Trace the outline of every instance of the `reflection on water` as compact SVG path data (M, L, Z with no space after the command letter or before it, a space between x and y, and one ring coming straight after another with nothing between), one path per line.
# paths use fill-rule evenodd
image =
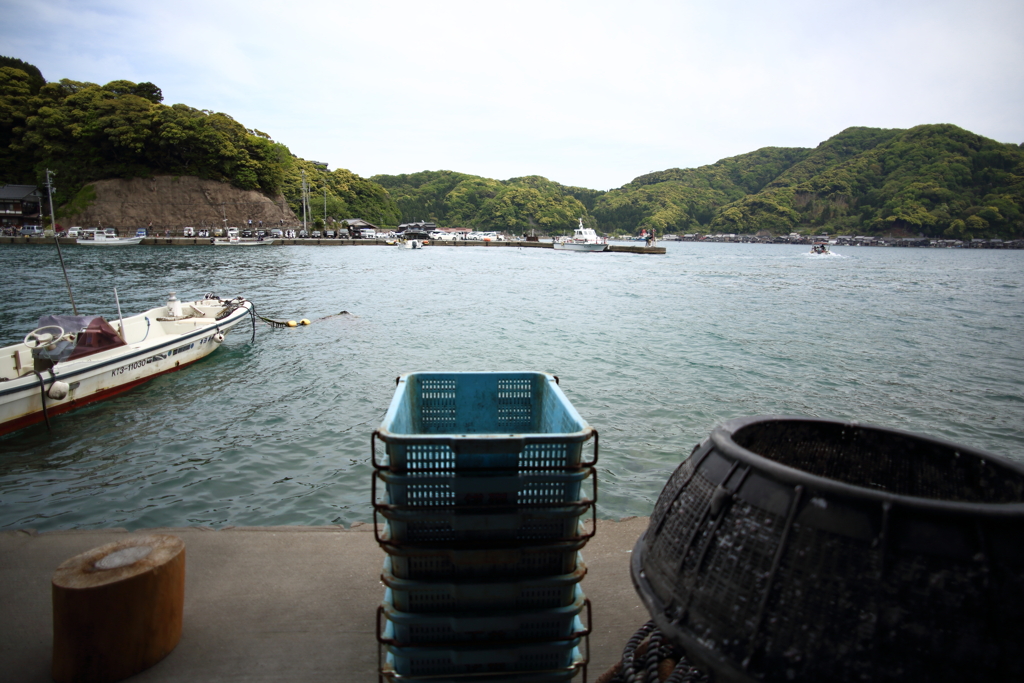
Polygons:
M41 425L0 440L0 528L79 528L120 526L324 524L369 521L369 437L385 413L399 373L427 370L533 370L553 372L580 413L601 432L601 516L648 514L671 469L721 420L749 414L793 414L860 420L937 436L1024 460L1024 302L1024 254L1018 252L848 248L823 259L786 245L668 244L665 257L508 248L281 247L233 250L204 247L136 247L116 250L63 249L80 312L116 317L112 288L116 287L126 316L159 304L172 289L185 301L209 292L253 299L259 313L275 319L315 319L310 328L274 329L261 325L251 346L249 329L238 327L216 353L184 371L161 377L127 394L56 419L52 434ZM54 248L11 244L0 248L0 264L19 291L0 304L0 342L10 345L35 327L37 316L70 308Z

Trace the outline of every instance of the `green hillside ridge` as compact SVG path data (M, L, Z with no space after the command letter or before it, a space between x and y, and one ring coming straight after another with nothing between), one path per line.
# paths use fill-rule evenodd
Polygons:
M605 192L565 186L537 176L500 181L448 171L427 171L404 175L380 175L370 178L387 189L399 205L404 220L430 219L443 225L461 225L482 229L532 228L566 231L573 226L572 212L585 208L585 222L608 234L634 234L644 228L664 233L802 233L919 235L923 236L1024 238L1024 150L1021 146L996 142L949 124L932 124L906 130L853 127L812 148L765 148L694 169L669 169L638 177L622 187Z
M329 172L293 155L286 146L226 115L179 104L164 105L161 90L154 84L115 80L103 86L67 80L47 84L37 68L13 58L0 56L0 182L41 183L46 168L58 171L58 203L67 204L87 184L98 179L190 174L274 196L282 192L294 211L300 214L302 170L311 188L311 218L322 218L326 215L341 218L357 216L386 227L418 220L474 229L566 234L580 218L604 234L635 234L646 228L660 233L810 233L1024 238L1024 147L988 139L950 124L927 124L905 130L850 127L812 149L767 147L694 169L673 168L640 176L609 192L566 186L536 175L499 180L446 170L363 178L343 168Z
M341 219L358 216L393 224L399 222L399 210L383 188L342 168L328 172L292 155L288 148L261 131L246 128L227 114L195 109L184 104L164 105L162 91L153 84L120 80L101 85L65 79L47 84L37 69L12 58L0 58L0 183L42 184L47 169L57 172L55 203L73 212L83 210L88 195L79 193L92 182L104 179L148 178L159 175L190 176L225 182L243 190L256 190L271 198L282 192L294 212L301 215L301 173L304 169L313 195L310 219L324 217L323 188L327 189L327 215Z

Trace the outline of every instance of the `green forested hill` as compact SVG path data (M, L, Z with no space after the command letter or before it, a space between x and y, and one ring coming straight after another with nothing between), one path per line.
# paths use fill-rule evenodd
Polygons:
M819 146L804 160L758 191L721 208L708 228L723 232L785 231L826 231L831 233L898 234L959 237L1024 237L1024 150L1018 145L999 143L948 124L918 126L908 130L849 129Z
M536 176L499 181L447 171L373 177L393 195L405 220L430 219L443 224L492 229L568 230L584 209L587 222L604 233L632 233L652 228L660 234L694 232L769 233L812 232L1006 238L1024 236L1024 149L1019 145L999 143L948 124L918 126L908 130L851 127L813 148L766 148L694 169L670 169L640 176L622 187L605 192L565 186Z
M273 195L282 191L295 211L299 212L303 169L311 187L313 218L324 215L324 188L328 215L338 218L359 217L383 225L429 219L444 225L519 232L566 233L580 217L600 232L634 234L647 227L661 234L686 232L880 234L966 237L1024 237L1024 146L997 142L949 124L922 125L906 130L855 127L843 131L812 149L769 147L693 169L671 169L643 175L612 191L565 186L537 175L500 181L447 170L362 178L342 168L329 173L291 154L287 147L221 113L162 103L162 93L155 84L117 81L102 85L65 80L47 84L37 68L13 58L0 57L0 182L40 183L46 168L58 171L58 202L66 204L91 180L190 174Z
M401 210L404 221L431 220L442 225L521 232L539 228L542 233L570 231L577 223L578 218L588 216L588 206L600 192L564 186L539 176L529 176L501 181L448 171L424 171L414 174L374 176L370 179L386 188Z
M396 206L382 187L341 168L329 173L293 156L287 148L260 131L249 129L226 114L196 109L183 104L163 105L161 89L151 83L137 83L121 80L101 85L66 80L47 84L36 68L11 58L0 59L0 183L41 183L47 168L57 172L55 203L65 205L89 200L76 194L91 181L115 178L150 177L156 175L186 175L226 182L245 190L258 190L271 197L282 191L295 212L300 212L301 171L305 169L313 194L311 218L324 216L323 187L327 189L327 214L336 218L363 217L367 220L396 223L400 217Z

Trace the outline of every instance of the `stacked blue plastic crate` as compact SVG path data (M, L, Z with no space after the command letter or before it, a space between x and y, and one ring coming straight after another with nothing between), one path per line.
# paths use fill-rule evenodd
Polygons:
M382 425L371 440L374 452L373 503L386 522L377 539L387 554L382 575L386 590L378 618L382 678L407 681L569 681L585 664L588 608L580 583L586 570L579 552L588 539L582 519L596 502L597 433L578 414L550 374L532 372L410 373L399 378L395 394ZM593 460L583 461L583 444L594 438ZM377 459L376 439L386 443L386 458Z

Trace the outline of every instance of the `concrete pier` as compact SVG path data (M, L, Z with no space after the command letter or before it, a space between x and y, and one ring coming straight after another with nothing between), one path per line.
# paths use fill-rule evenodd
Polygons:
M371 524L362 524L348 530L341 527L274 527L210 529L199 527L137 531L131 534L166 533L180 537L186 545L186 585L182 639L174 651L161 662L128 680L135 682L304 681L356 682L377 681L376 610L385 590L379 579L384 553L376 544ZM24 683L49 683L52 651L51 579L56 568L64 561L80 553L127 537L124 529L36 533L29 531L0 532L0 668L4 679ZM618 522L598 521L597 533L582 551L589 571L581 586L593 605L593 628L588 679L592 681L618 661L630 636L649 618L633 588L628 570L632 548L647 526L648 518L632 518Z
M459 240L447 241L439 240L430 242L427 248L442 247L527 248L553 248L552 242L514 241L479 241ZM268 239L271 245L330 246L392 246L382 239L339 239L315 238L299 239ZM158 246L213 246L209 238L187 237L149 237L143 239L139 244ZM604 253L666 254L665 247L648 247L640 245L620 244L610 244ZM12 237L0 236L0 244L53 244L53 238L33 237ZM77 245L77 238L60 238L60 245Z

